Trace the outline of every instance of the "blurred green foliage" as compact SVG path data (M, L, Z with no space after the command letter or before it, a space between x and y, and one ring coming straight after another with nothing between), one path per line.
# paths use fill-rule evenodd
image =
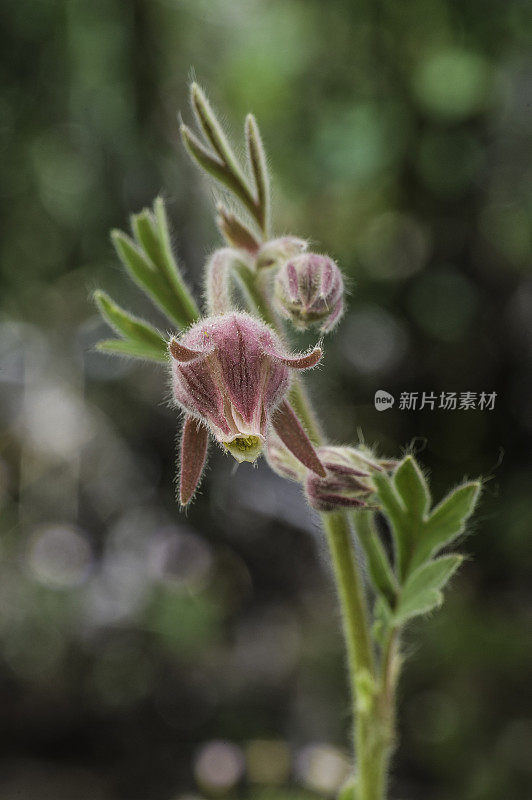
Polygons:
M0 468L0 658L2 797L109 800L173 800L188 792L281 798L333 793L343 774L348 720L341 642L335 628L336 610L318 533L296 491L262 468L233 471L221 453L213 457L208 481L187 519L180 516L173 495L175 413L166 407L167 379L155 368L113 359L92 350L104 331L89 298L96 285L165 331L165 323L125 279L107 235L162 192L167 199L178 253L190 284L199 289L204 258L218 242L209 194L179 147L176 112L187 110L187 80L194 73L233 127L251 109L259 119L274 174L276 231L307 236L338 260L350 282L350 309L335 338L326 343L326 367L310 383L335 442L363 437L391 456L414 440L440 494L464 476L490 476L474 534L461 546L473 557L462 569L444 610L413 629L405 649L413 653L401 690L401 747L395 760L393 797L477 800L526 797L531 781L532 713L530 675L532 468L530 461L532 363L530 15L521 0L360 0L252 0L131 0L19 0L0 8L2 183L0 364L2 436ZM378 388L390 391L497 391L495 411L374 411L373 394Z

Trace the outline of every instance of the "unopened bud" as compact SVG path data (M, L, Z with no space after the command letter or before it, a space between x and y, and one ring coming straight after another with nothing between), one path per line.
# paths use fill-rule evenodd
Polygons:
M341 273L335 262L327 256L311 253L304 253L285 262L278 271L275 281L274 298L278 309L283 316L291 320L295 327L304 329L317 324L323 332L330 331L339 320L343 311L343 297L344 287Z
M279 436L272 430L271 430L268 436L264 453L267 461L272 470L282 477L289 480L296 481L302 481L306 473L306 469L285 446Z
M325 446L318 449L319 457L327 471L327 475L323 478L308 472L305 485L307 497L311 506L320 512L328 512L343 508L364 508L368 505L367 501L375 491L372 480L372 473L381 472L385 469L377 459L373 457L370 451L360 448Z
M305 240L292 236L285 236L265 242L260 248L257 254L256 261L256 265L258 269L284 264L288 260L305 252L308 245Z

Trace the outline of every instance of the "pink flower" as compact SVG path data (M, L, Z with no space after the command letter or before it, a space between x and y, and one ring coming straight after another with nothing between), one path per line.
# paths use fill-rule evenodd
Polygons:
M304 329L312 325L319 325L323 332L329 332L340 319L343 311L343 295L344 289L342 275L336 263L328 257L314 253L303 253L288 260L280 267L275 280L275 296L276 305L281 314L290 320L297 328Z
M179 339L171 339L170 344L174 398L186 413L181 446L180 501L184 505L190 501L198 485L205 463L209 431L237 460L254 462L261 453L271 423L287 447L310 470L325 476L325 471L301 424L285 399L290 383L290 369L304 370L315 366L323 354L319 347L306 354L293 356L286 353L279 338L265 323L245 313L234 312L204 319L193 326Z

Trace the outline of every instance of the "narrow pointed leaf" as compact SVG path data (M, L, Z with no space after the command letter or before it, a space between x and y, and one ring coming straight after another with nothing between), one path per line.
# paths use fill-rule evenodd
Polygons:
M326 477L326 471L299 420L288 402L283 401L273 414L272 420L273 426L279 436L285 445L296 458L305 466L313 472L322 477Z
M161 197L157 197L154 203L154 214L157 238L160 246L161 258L157 265L166 276L171 287L181 308L181 315L185 325L192 324L200 318L200 313L191 293L185 283L178 265L175 259L172 247L169 227L164 202Z
M109 340L103 340L97 343L96 349L100 351L118 355L152 361L160 363L166 363L168 359L167 355L166 348L156 348L140 341L121 339L111 339Z
M411 522L408 517L407 512L402 501L388 476L384 473L374 473L373 482L377 491L378 499L390 525L394 545L397 569L398 575L402 578L405 574L408 561L411 556L411 541L412 535L410 527Z
M158 235L155 219L149 209L145 209L141 212L131 216L131 223L134 234L138 244L152 263L154 267L162 262L162 250L160 241Z
M365 511L353 514L353 521L357 535L364 551L370 577L374 588L378 594L384 596L391 608L394 608L398 592L398 585L390 563L372 519L372 512Z
M208 433L206 428L201 422L187 415L184 423L181 441L180 458L179 495L181 505L187 505L192 498L199 484L205 465L208 441Z
M463 557L459 555L451 555L434 560L416 569L408 578L401 592L400 601L395 616L398 622L403 622L407 619L423 613L441 603L441 591L463 561Z
M183 142L190 156L200 167L230 190L240 200L260 226L260 218L254 198L246 184L242 183L228 167L220 161L218 157L208 151L186 125L181 125L181 134Z
M134 281L149 295L153 302L162 309L173 323L180 327L188 325L188 318L184 316L180 302L169 286L165 278L156 270L155 266L127 235L116 229L112 234L112 238L116 251L126 269Z
M245 179L239 166L232 149L203 90L196 83L192 83L191 88L191 102L197 121L207 140L212 147L222 163L226 165L240 183L245 184Z
M393 483L396 490L408 510L409 516L413 516L421 520L429 509L431 500L429 490L425 479L419 467L412 456L407 456L399 465L394 473Z
M253 115L249 114L246 119L245 129L249 160L253 175L256 189L257 201L261 223L262 230L266 233L268 227L269 207L270 203L269 180L265 154L261 136L257 123Z
M99 290L94 293L95 301L101 314L113 329L126 338L142 343L161 353L165 353L167 346L166 341L162 334L152 327L126 311L113 301L105 292Z
M440 504L433 510L425 524L422 535L412 561L412 566L416 566L422 563L439 550L453 541L464 531L468 519L474 511L480 492L480 482L470 482L459 487L442 500Z

